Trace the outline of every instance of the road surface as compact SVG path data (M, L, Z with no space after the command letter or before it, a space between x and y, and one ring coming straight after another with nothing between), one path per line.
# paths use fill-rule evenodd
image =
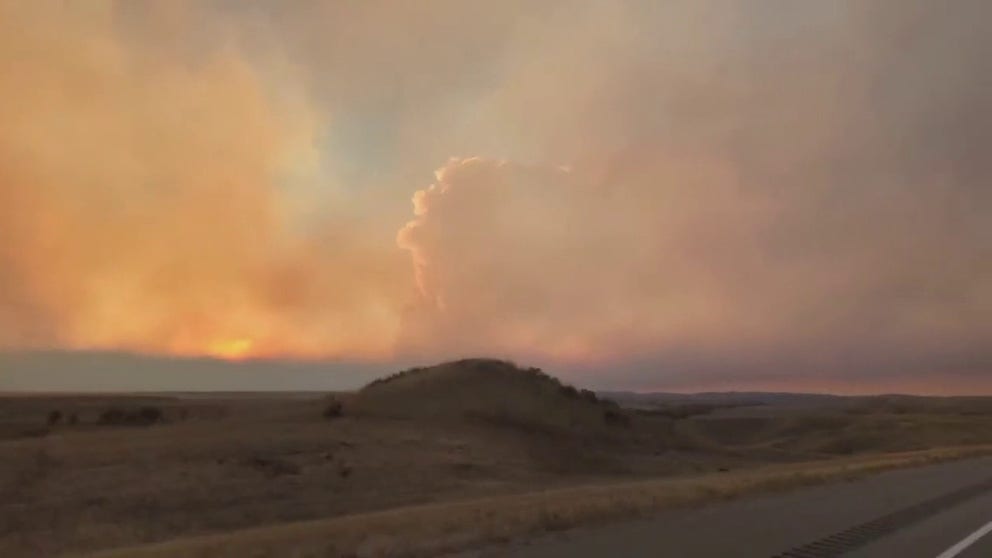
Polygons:
M594 558L599 557L622 558L823 558L834 556L864 558L992 558L992 458L982 458L889 472L863 479L716 504L696 509L667 511L653 518L566 532L541 539L462 553L463 558Z

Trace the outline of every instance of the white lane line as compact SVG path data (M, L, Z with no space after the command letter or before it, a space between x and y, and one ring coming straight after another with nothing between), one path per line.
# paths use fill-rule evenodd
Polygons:
M992 532L992 521L991 521L961 541L939 555L937 558L953 558L958 555L989 533Z

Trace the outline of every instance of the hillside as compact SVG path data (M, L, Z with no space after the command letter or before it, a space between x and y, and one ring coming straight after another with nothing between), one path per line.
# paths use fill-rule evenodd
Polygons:
M490 359L466 359L424 368L414 368L371 383L361 390L348 404L349 412L364 415L406 418L476 419L520 426L565 429L580 429L587 432L626 425L626 417L613 402L599 399L593 392L569 386L535 368L523 369L510 362Z
M902 451L947 447L947 456L982 450L992 442L992 398L846 397L802 397L806 404L775 394L710 394L655 400L628 410L562 383L543 372L495 360L471 359L404 371L350 393L273 393L33 395L0 400L0 527L0 556L52 556L316 520L354 526L360 534L394 533L365 514L413 509L417 506L508 497L524 493L549 494L552 513L516 503L492 518L516 518L522 510L535 510L523 524L494 519L494 532L512 532L512 525L571 525L573 497L590 485L607 488L590 510L625 510L636 498L614 492L618 483L714 479L736 492L751 472L781 467L776 487L805 471L817 479L823 466L845 476L851 463L902 461ZM159 421L107 420L118 410L125 415L154 409ZM291 555L297 538L285 539L270 555ZM669 498L667 489L645 497L649 503ZM319 541L344 544L341 538L320 532ZM174 555L193 555L185 546ZM461 518L470 526L476 515ZM327 413L335 403L342 412Z

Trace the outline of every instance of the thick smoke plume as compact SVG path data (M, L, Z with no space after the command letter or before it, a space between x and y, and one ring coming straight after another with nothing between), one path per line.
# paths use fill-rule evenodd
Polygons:
M981 215L992 206L987 180L992 169L978 147L992 139L992 114L981 59L992 43L976 23L990 14L983 2L958 2L946 10L924 3L831 4L829 8L770 2L727 10L706 2L659 9L648 3L582 12L606 24L594 26L579 14L570 22L591 32L576 42L552 35L513 65L515 79L482 105L498 120L518 122L521 136L546 156L537 168L481 159L453 160L438 172L436 183L415 196L416 217L401 233L399 242L413 253L425 309L409 317L405 345L415 351L443 350L469 353L487 347L513 355L542 355L612 372L617 380L646 387L782 384L784 377L799 385L876 389L899 378L918 386L934 375L953 379L958 390L981 381L992 363L992 222Z
M2 2L0 14L0 202L0 348L101 348L217 356L381 354L391 347L393 299L407 295L393 254L370 247L357 227L329 220L304 229L293 222L289 188L317 179L299 171L312 152L315 116L302 92L270 90L258 70L232 45L184 55L118 28L120 9L96 3Z
M992 113L987 66L992 5L981 0L848 2L712 1L366 2L33 3L0 2L0 347L117 348L144 352L433 359L488 354L548 363L600 386L711 388L775 386L788 389L987 389L992 358L992 158Z

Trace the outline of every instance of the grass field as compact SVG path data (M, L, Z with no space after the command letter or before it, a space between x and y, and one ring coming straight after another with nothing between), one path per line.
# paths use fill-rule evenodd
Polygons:
M992 454L992 445L963 448L949 448L798 464L766 466L734 473L700 475L650 481L597 484L461 502L432 504L323 520L309 521L128 548L97 554L93 558L237 557L319 556L394 557L415 558L435 556L475 545L498 542L578 526L592 522L642 516L662 509L700 504L745 496L751 494L852 479L891 469Z
M39 556L95 552L153 544L151 555L239 555L249 547L254 555L427 555L431 552L658 509L850 476L881 469L987 452L992 441L992 414L986 399L855 398L791 405L652 403L625 410L530 371L505 381L490 369L480 381L480 370L464 375L447 370L435 380L391 381L363 393L334 395L344 412L328 412L335 404L324 394L240 394L137 396L19 396L0 399L0 557ZM459 378L487 394L475 398Z

